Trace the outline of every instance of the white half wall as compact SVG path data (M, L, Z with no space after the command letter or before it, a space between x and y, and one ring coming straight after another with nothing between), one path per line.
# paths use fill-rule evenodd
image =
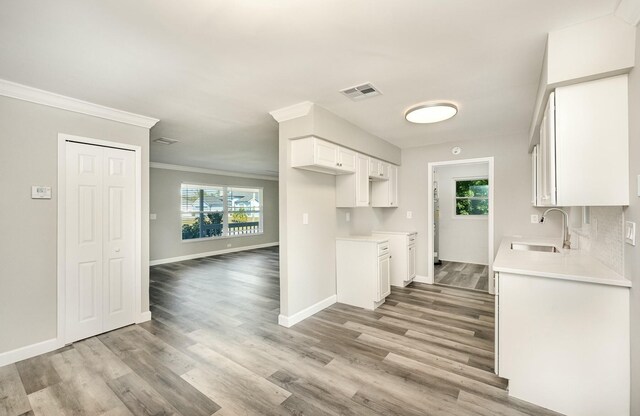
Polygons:
M376 136L370 134L316 105L308 103L303 114L294 118L283 118L279 125L279 154L280 278L281 306L279 322L283 325L290 325L328 305L336 294L336 264L335 241L337 236L347 232L352 223L344 224L345 210L336 209L335 176L290 167L291 155L291 139L314 135L346 147L395 163L400 161L400 149ZM375 221L372 212L369 216L361 218L363 224ZM303 214L308 214L308 224L304 225L302 221ZM342 222L337 222L339 210Z
M488 178L488 163L479 164L449 165L436 167L436 179L438 183L439 197L439 259L447 261L488 265L488 216L469 216L465 217L455 216L455 179L482 178Z

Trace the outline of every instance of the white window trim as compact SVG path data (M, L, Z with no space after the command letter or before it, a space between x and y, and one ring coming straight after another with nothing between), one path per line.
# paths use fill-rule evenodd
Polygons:
M253 189L257 189L259 191L260 213L260 219L258 227L258 232L246 234L234 235L229 235L228 230L228 220L223 222L223 231L221 236L213 237L204 237L188 239L182 239L182 215L186 213L182 209L182 195L180 192L179 221L179 235L182 243L188 243L212 241L236 238L259 236L264 234L264 205L263 201L264 187L258 186L232 185L210 184L189 181L187 182L181 182L181 190L183 185L194 185L199 187L222 188L223 210L223 218L228 218L229 214L228 207L228 200L227 196L228 192L228 188Z
M453 197L452 218L456 220L461 220L484 221L488 220L488 214L478 215L458 215L456 212L456 208L458 199L481 200L485 200L489 201L489 197L485 198L458 198L456 195L456 185L458 181L464 181L490 179L486 176L472 176L470 177L457 177L453 178L452 182L453 192Z

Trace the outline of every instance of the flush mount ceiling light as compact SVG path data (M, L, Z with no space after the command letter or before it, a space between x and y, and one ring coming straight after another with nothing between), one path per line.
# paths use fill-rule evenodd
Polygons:
M451 118L456 115L458 109L453 103L439 102L435 103L422 104L413 107L406 111L405 117L409 122L421 124L440 122Z

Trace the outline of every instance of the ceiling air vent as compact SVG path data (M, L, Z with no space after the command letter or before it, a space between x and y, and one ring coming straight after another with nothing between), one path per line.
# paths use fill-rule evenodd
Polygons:
M344 95L352 100L357 101L367 98L376 96L382 94L379 90L370 83L360 85L344 89L339 91Z
M177 140L164 137L162 137L154 140L153 141L153 142L166 145L170 145L175 143L179 141Z

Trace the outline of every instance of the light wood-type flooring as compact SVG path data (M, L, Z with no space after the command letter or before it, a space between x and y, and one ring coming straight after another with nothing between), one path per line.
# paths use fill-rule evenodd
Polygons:
M150 294L153 320L74 343L57 351L0 368L0 415L181 415L188 416L213 415L550 415L554 413L507 396L507 381L493 374L494 305L492 296L477 292L418 284L393 289L386 303L374 312L336 304L289 329L278 326L279 296L278 249L262 249L152 267Z
M455 262L443 261L438 265L434 265L435 281L436 284L488 292L488 266L475 264Z

